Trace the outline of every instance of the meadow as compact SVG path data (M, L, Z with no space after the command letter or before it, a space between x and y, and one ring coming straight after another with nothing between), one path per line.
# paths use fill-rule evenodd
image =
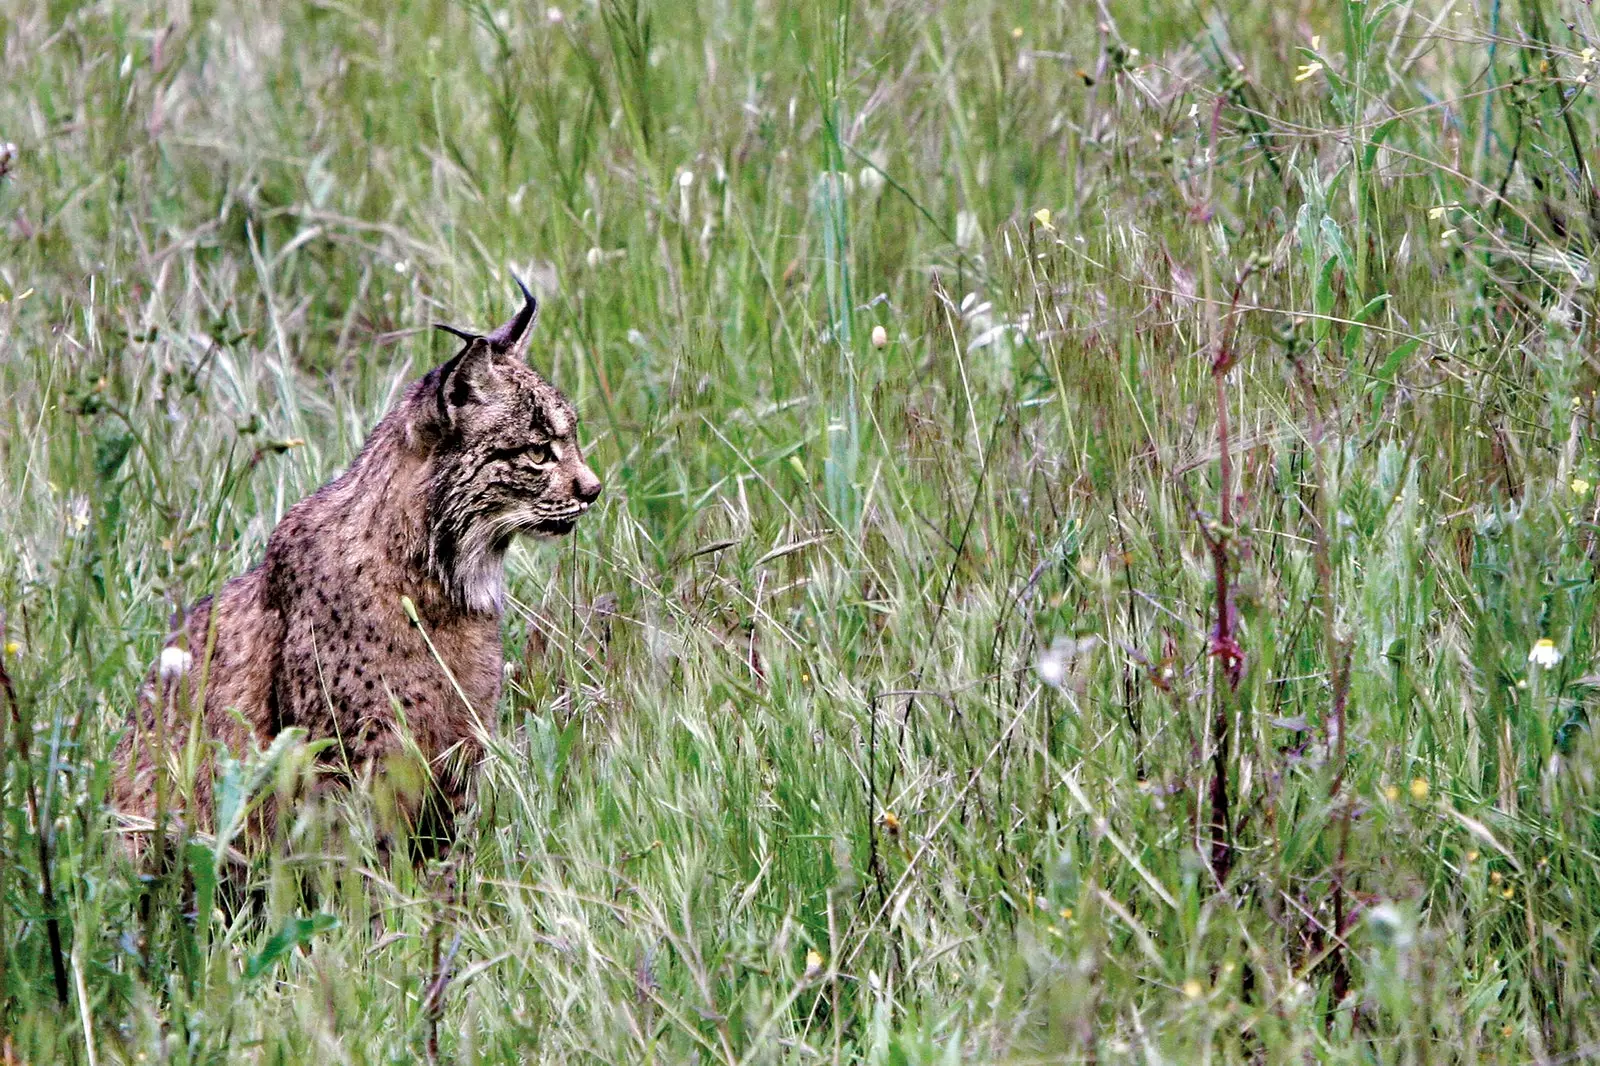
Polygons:
M1214 5L1000 0L559 0L558 4L11 0L0 17L0 1062L1147 1063L1571 1063L1600 1055L1600 783L1596 781L1597 403L1597 28L1588 4L1545 0L1236 0ZM132 869L105 801L112 747L175 612L255 563L278 516L344 466L401 387L455 350L431 323L488 328L515 308L514 272L544 299L531 359L574 399L606 494L571 539L514 550L506 644L514 668L457 848L430 865L383 862L354 795L340 832L307 815L250 867L251 906L218 892L226 841L196 837L165 874ZM306 764L294 741L225 765L220 789L242 804Z

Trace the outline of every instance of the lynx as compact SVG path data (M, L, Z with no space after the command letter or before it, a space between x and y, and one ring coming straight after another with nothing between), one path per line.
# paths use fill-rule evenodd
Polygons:
M440 325L465 343L456 355L412 384L372 431L350 469L289 510L270 536L262 563L194 606L172 637L140 694L136 715L117 747L111 802L144 831L154 824L158 763L176 783L185 751L210 752L218 742L237 756L297 726L312 740L331 740L318 757L320 775L336 781L383 776L403 752L427 760L426 785L411 789L400 813L415 829L428 810L445 835L468 793L503 678L504 556L516 535L550 538L568 534L601 493L602 483L584 461L576 436L578 418L566 397L524 362L526 338L539 306L519 280L525 303L510 321L484 336ZM213 822L212 759L203 753L187 808L197 829ZM254 839L275 818L270 806L252 822ZM130 833L133 852L143 851L142 832ZM199 724L198 746L189 746L191 721Z

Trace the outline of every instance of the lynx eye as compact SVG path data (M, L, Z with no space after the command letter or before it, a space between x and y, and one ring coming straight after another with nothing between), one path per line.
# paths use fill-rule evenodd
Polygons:
M538 465L546 465L554 460L553 450L548 443L536 442L525 447L524 453L531 461Z

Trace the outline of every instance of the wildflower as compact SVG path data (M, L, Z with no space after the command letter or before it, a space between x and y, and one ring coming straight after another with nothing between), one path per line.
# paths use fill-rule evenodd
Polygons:
M160 656L158 669L160 678L164 681L175 680L188 672L192 665L193 658L190 652L182 648L174 646L170 646L163 649Z
M804 978L808 981L814 980L823 973L824 960L821 954L813 948L806 952Z
M5 643L4 648L5 655L8 657L14 657L20 652L21 646L18 642L13 640Z
M1381 903L1367 910L1366 921L1374 937L1379 943L1399 949L1403 949L1410 946L1414 939L1410 924L1400 909L1390 903Z
M965 249L974 246L979 238L979 223L976 213L969 211L959 211L956 217L956 243L958 247Z
M1466 859L1469 863L1474 862L1479 858L1480 852L1476 849L1471 849L1466 854Z
M1441 233L1439 242L1441 246L1448 246L1452 238L1457 236L1458 231L1454 228L1450 228L1445 230Z
M1513 886L1507 884L1500 893L1503 898L1508 900L1514 897L1515 891Z
M1072 908L1068 907L1064 907L1059 910L1058 914L1061 919L1069 921L1073 918L1074 912Z
M888 335L884 326L880 324L873 327L871 335L871 341L874 348L879 349L885 348L888 342Z
M1398 800L1400 793L1398 787L1392 785L1384 787L1383 792L1386 799L1391 802Z
M564 14L560 8L552 6L547 8L546 13L547 22L552 25L556 25L561 24L564 20Z
M1411 798L1418 803L1425 801L1429 797L1430 787L1428 781L1420 776L1410 781L1409 790Z
M1311 48L1314 52L1320 48L1321 36L1319 35L1313 35L1311 39Z
M1324 66L1320 61L1313 60L1300 66L1294 78L1295 82L1303 82L1313 77L1323 70Z
M1052 223L1052 212L1047 208L1039 208L1032 216L1039 226L1047 231L1054 232L1055 228Z
M1040 680L1054 688L1061 688L1067 677L1067 669L1071 651L1071 643L1064 638L1057 638L1050 647L1041 653L1035 665Z
M1078 673L1083 663L1083 657L1099 646L1099 635L1089 634L1084 637L1056 637L1049 647L1039 653L1034 668L1038 673L1038 679L1055 689L1067 684L1067 677Z
M1561 652L1550 638L1540 638L1533 646L1528 655L1528 662L1533 665L1547 669L1555 667L1563 657Z
M1204 990L1202 984L1196 979L1191 977L1185 981L1182 987L1183 994L1189 999L1193 1000L1199 998L1202 994Z
M1427 217L1431 220L1437 220L1444 216L1448 210L1448 206L1444 205L1440 205L1429 209Z
M604 257L600 248L592 246L586 253L586 264L591 269L597 268L602 262Z
M1570 484L1570 488L1573 494L1579 496L1587 495L1593 486L1589 481L1579 477L1572 480Z
M1012 39L1020 40L1023 37L1024 31L1021 26L1014 26L1011 32Z
M404 275L408 272L409 268L408 262L404 260L398 260L393 263L393 268L396 274Z

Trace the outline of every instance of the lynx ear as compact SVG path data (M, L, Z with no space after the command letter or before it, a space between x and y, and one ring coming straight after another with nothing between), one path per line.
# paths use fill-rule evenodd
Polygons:
M488 340L481 336L458 334L466 337L468 343L458 354L440 368L438 377L437 408L441 423L449 426L454 414L462 408L481 400L488 386L495 354Z
M521 280L512 275L524 298L524 304L512 318L484 338L497 354L507 354L520 350L524 339L531 325L536 321L539 309L537 300Z

